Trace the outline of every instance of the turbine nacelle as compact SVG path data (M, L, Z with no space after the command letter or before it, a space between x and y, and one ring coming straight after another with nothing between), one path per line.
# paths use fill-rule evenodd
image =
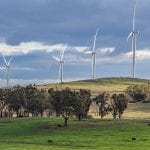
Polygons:
M53 57L56 61L60 63L64 63L64 60L62 60L57 57L53 56Z
M6 59L3 54L3 58L5 65L5 67L8 68L10 67L10 64L13 58L14 57L10 57L8 61Z
M63 64L64 63L65 63L63 60L59 62Z
M134 32L136 31L132 32L128 35L127 40L128 42L129 38L130 38L134 36L134 35L138 35L140 33L138 32Z
M88 51L84 53L89 54L93 55L98 53L95 51Z

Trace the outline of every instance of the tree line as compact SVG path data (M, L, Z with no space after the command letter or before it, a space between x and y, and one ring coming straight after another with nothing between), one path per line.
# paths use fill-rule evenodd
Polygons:
M150 89L148 85L136 86L132 86L128 87L124 93L115 93L111 94L107 92L103 92L93 97L90 90L83 89L77 90L71 90L70 88L66 88L61 90L52 88L48 90L40 89L33 85L29 85L24 87L20 86L15 86L11 88L5 88L7 89L0 88L0 117L12 117L15 112L17 117L41 116L45 113L47 113L47 116L52 115L60 116L64 118L64 124L67 125L68 119L72 116L77 117L79 121L83 118L87 118L91 103L95 103L99 110L99 114L101 118L102 118L108 114L112 114L113 118L116 119L117 117L121 119L123 113L127 107L131 96L133 101L144 101L148 98L149 94L148 90Z

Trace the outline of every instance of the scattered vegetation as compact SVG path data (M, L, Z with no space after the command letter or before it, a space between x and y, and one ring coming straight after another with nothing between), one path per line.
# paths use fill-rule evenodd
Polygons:
M76 89L65 87L63 83L62 88L40 88L34 85L29 85L25 87L17 86L5 89L0 89L0 149L7 149L11 150L16 149L56 149L62 150L73 149L96 149L108 149L127 150L131 149L139 150L143 149L148 150L150 146L149 142L150 138L149 133L150 129L149 127L150 123L149 120L120 120L125 112L129 104L129 111L135 112L140 110L148 114L150 109L149 101L150 87L146 80L139 81L135 84L136 80L132 85L128 86L132 81L128 79L127 81L123 80L117 81L117 79L113 79L108 85L113 85L113 83L118 82L116 86L122 86L122 82L126 82L127 89L123 91L115 90L111 91L103 89L104 91L101 90L94 92L88 89L101 82L105 87L106 83L102 83L105 79L102 80L93 82L89 81L85 84L87 88L74 88ZM88 117L88 113L91 105L96 104L101 119L93 119ZM104 116L111 115L111 113L114 119L103 119ZM5 117L9 117L12 118L15 113L17 118L9 119ZM45 115L53 117L41 117ZM62 125L62 119L64 119L64 125ZM31 118L27 116L33 116ZM69 119L69 125L67 124ZM135 103L128 103L133 102Z

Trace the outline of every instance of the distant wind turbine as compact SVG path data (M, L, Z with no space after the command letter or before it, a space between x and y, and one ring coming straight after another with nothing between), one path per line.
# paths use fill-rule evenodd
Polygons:
M54 59L58 62L59 62L59 74L60 82L62 85L63 81L63 71L64 65L64 61L63 56L64 58L64 52L66 48L66 45L64 49L63 47L63 50L60 56L60 58L53 56Z
M10 64L12 60L13 57L10 57L8 61L6 60L5 56L3 56L4 64L5 62L5 67L3 67L5 70L6 71L5 74L4 78L6 78L6 87L8 88L9 87L10 73Z
M84 53L92 54L92 78L94 81L95 77L96 63L96 55L97 53L95 49L97 36L99 29L100 28L97 28L94 38L92 51L88 51Z
M132 74L132 78L135 78L135 72L136 68L135 70L136 64L136 54L137 40L137 36L139 33L140 32L136 32L135 29L135 21L136 9L136 5L135 3L133 18L133 30L132 31L127 38L127 41L131 36L132 40L132 45L133 59L133 67Z

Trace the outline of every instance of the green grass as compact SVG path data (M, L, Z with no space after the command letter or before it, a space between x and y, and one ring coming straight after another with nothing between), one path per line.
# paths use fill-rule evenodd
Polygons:
M62 118L22 118L20 119L4 119L0 120L0 149L5 150L65 150L123 150L149 150L150 144L150 126L147 126L150 122L149 120L112 120L108 119L104 120L96 119L90 119L84 120L80 122L75 119L69 120L69 127L59 127L56 125L64 123ZM131 140L132 137L136 137L136 142ZM53 141L50 143L46 142L49 140Z

